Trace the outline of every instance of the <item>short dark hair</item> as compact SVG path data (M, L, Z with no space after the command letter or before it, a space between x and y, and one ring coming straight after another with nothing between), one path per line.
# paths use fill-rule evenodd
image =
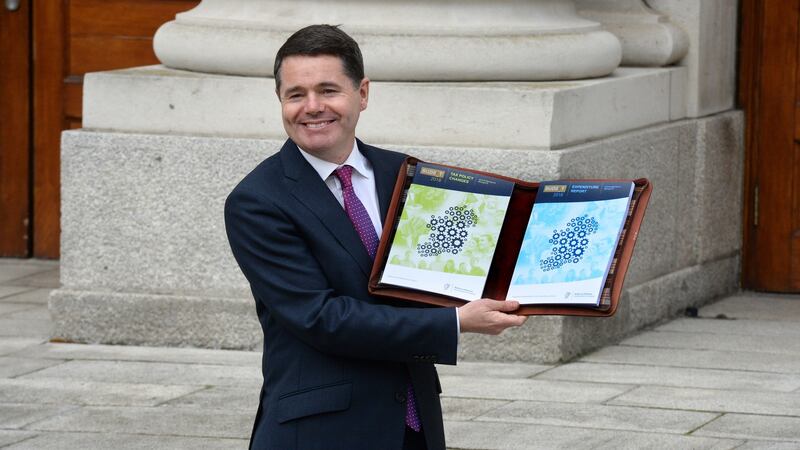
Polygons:
M276 90L279 90L281 82L280 75L280 70L283 60L287 57L298 55L307 56L329 55L338 56L341 61L345 75L352 80L354 86L358 87L364 78L363 58L358 43L337 26L321 24L308 26L299 30L292 35L288 39L278 51L275 58L274 69L274 76L276 84Z

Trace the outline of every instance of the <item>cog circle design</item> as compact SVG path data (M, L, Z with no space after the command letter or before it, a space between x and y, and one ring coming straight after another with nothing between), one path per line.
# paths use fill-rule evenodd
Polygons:
M598 220L585 214L580 216L574 217L567 222L565 228L559 230L554 228L552 236L547 242L553 245L550 255L540 261L540 269L545 272L555 270L560 268L567 264L580 262L585 255L586 250L590 243L590 235L596 233L599 227Z
M442 215L431 215L426 224L426 229L430 231L427 237L427 241L418 243L416 249L419 257L432 257L443 253L458 254L469 239L470 229L476 226L478 219L478 215L474 210L462 205L448 207Z

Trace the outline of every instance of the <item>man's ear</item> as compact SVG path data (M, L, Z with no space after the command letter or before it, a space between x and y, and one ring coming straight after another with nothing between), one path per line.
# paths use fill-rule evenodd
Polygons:
M365 77L361 82L359 88L359 94L361 98L361 112L367 108L369 95L369 88L370 80Z

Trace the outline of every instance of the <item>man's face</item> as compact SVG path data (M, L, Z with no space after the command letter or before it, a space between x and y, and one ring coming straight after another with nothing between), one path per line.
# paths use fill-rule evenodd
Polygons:
M369 80L365 77L356 88L351 80L344 72L341 60L337 56L322 55L318 56L290 56L283 60L280 69L281 84L278 96L282 106L283 125L288 135L299 147L320 158L337 164L344 162L352 149L355 137L355 131L360 112L367 108L369 85Z

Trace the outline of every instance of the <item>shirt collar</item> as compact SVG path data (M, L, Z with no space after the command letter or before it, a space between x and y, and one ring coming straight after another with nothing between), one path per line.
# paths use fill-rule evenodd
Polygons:
M368 161L364 155L358 150L357 141L354 140L353 147L350 154L344 163L340 165L324 160L309 153L298 146L301 154L324 181L339 167L345 165L350 165L357 173L366 178L370 178L371 171L369 170Z

